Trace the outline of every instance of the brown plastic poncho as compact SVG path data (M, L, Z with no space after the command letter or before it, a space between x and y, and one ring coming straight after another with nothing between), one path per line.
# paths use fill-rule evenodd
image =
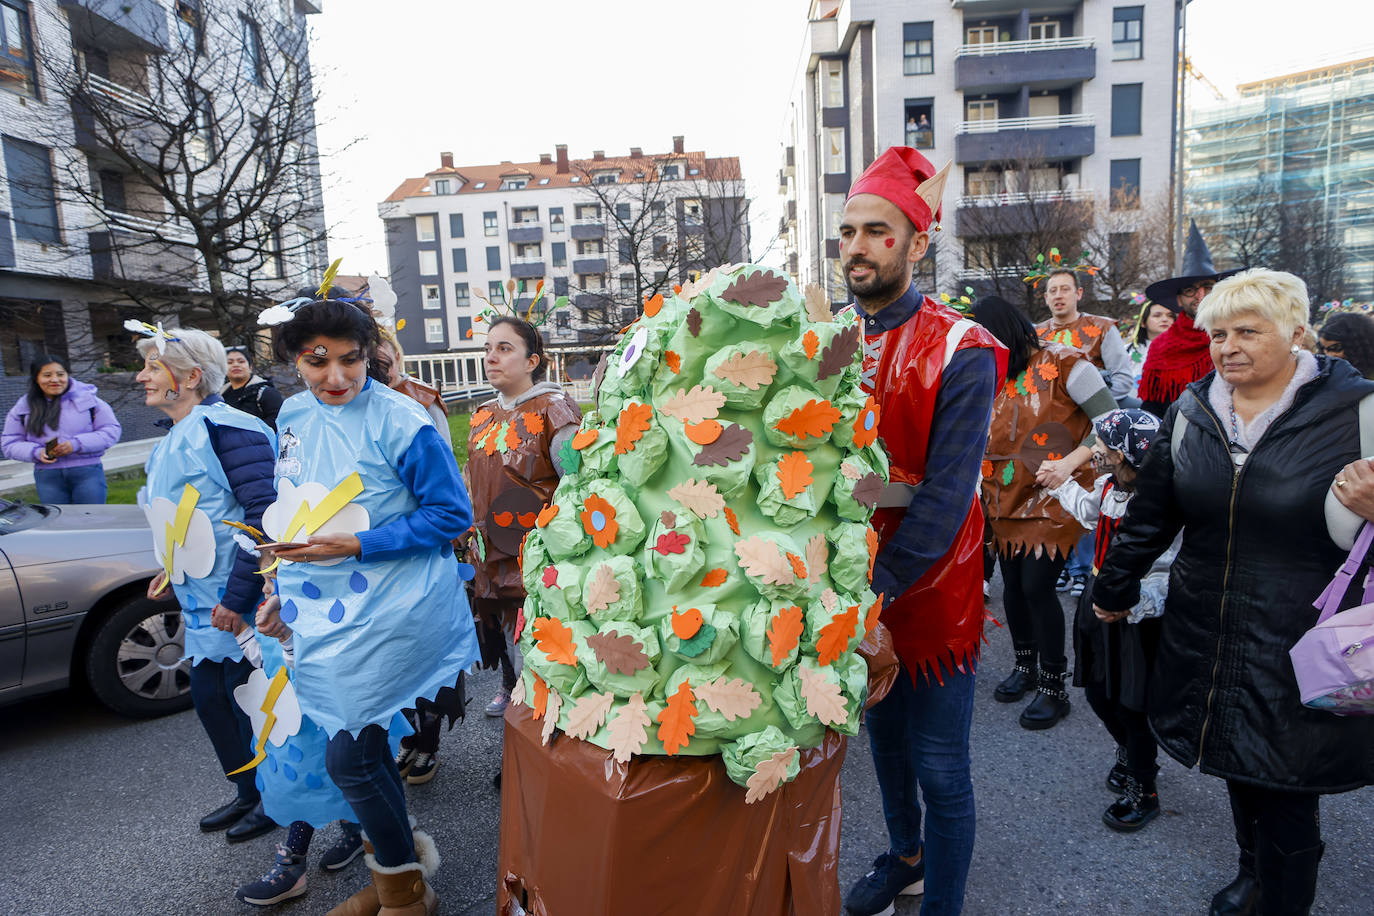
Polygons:
M1081 351L1097 368L1105 368L1101 353L1102 344L1107 331L1115 325L1114 320L1102 316L1080 313L1076 320L1066 325L1056 326L1049 320L1036 325L1037 334L1044 341L1057 343Z

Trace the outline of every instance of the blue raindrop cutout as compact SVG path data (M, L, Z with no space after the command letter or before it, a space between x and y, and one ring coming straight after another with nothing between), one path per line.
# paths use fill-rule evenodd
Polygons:
M294 744L289 744L287 748L287 757L293 762L299 762L303 760L303 753L299 747Z
M287 600L281 607L279 615L282 622L288 624L296 620L298 613L296 606L292 600Z
M361 572L355 571L351 575L349 581L350 588L356 593L362 594L368 587L368 581Z
M282 767L282 771L287 780L294 782L297 778L296 770L289 764L283 762Z
M301 590L305 597L313 600L321 597L321 590L313 583L309 581L305 581L301 586Z
M255 777L254 781L256 786L260 792L264 789L264 780L260 771L255 773Z
M305 783L308 788L313 789L320 789L322 786L322 782L319 776L312 771L305 776Z
M187 619L187 627L193 629L200 627L198 615L191 611L185 611L184 614Z
M339 623L343 618L345 612L345 608L341 601L336 599L331 606L327 616L331 623Z
M274 756L268 754L266 761L272 773L276 773L278 769L278 765Z

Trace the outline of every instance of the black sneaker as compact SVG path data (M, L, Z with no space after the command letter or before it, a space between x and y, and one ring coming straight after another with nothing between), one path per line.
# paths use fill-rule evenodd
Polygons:
M419 751L405 778L407 783L411 785L425 784L433 778L439 762L436 754Z
M398 751L395 758L395 764L399 773L404 779L414 763L418 752L412 747L405 747L403 744Z
M278 845L275 863L271 869L260 878L237 889L235 896L241 901L257 906L269 906L305 894L307 889L306 861L303 855L294 854L285 845Z
M362 853L363 849L360 831L344 827L338 840L322 854L320 862L321 867L329 871L338 871L349 865Z
M894 912L894 902L899 895L923 895L924 885L924 862L923 858L914 865L907 865L902 858L886 851L874 860L873 869L851 887L844 901L846 912L852 916L881 916Z

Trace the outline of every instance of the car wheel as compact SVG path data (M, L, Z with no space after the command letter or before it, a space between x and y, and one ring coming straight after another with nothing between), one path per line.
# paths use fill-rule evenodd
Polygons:
M135 718L153 717L185 709L191 705L190 684L190 661L183 659L185 627L181 612L172 604L139 598L120 604L100 625L89 645L86 668L91 689L100 701L118 713Z

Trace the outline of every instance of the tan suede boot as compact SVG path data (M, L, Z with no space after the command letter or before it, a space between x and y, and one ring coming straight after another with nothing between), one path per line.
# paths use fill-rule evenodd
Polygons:
M414 838L418 861L394 867L381 867L370 853L366 858L381 905L378 916L434 916L438 911L437 897L425 880L435 872L440 860L432 838L424 832L414 831Z
M370 883L363 888L330 910L326 916L378 916L381 905L375 884ZM375 850L373 846L364 835L362 842L366 858L370 860Z

